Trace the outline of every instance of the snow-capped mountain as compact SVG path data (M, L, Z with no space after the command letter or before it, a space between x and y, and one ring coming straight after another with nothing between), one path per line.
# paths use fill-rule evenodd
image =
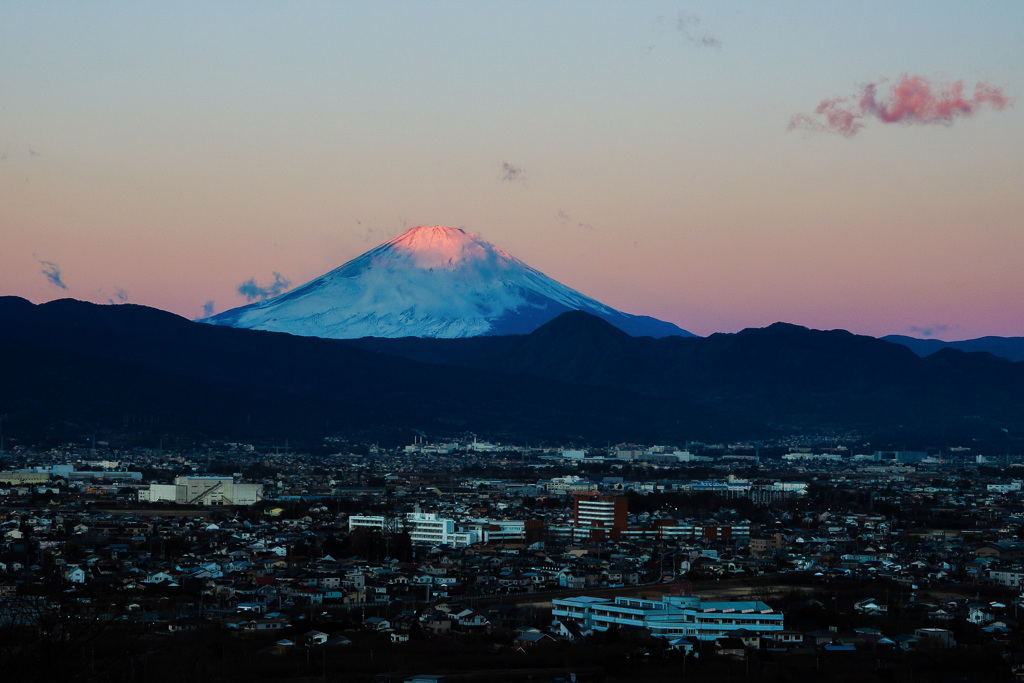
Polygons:
M463 230L441 226L421 226L409 230L332 271L284 294L203 319L207 323L328 338L391 337L417 336L449 338L491 335L527 334L567 310L581 310L600 317L633 336L694 336L673 324L645 316L634 316L611 308L549 278L490 243Z

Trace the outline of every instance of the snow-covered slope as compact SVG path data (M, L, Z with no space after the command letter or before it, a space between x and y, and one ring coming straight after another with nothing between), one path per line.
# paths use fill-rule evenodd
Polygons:
M649 317L624 314L555 281L484 240L463 230L439 226L415 227L326 274L279 296L238 308L201 320L208 323L328 338L391 337L411 336L448 338L489 335L526 334L567 310L583 310L602 318L633 336L693 336L678 326Z

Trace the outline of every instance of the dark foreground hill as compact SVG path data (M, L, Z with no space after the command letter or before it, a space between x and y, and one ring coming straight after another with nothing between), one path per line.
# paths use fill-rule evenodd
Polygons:
M681 398L669 400L611 388L596 390L566 382L491 369L431 364L363 350L339 341L199 324L160 310L134 305L103 306L64 299L37 306L16 297L0 297L0 410L8 439L46 434L76 436L129 431L248 438L316 440L330 433L347 432L381 440L410 438L414 430L445 434L473 431L504 439L556 439L683 438L694 433L704 439L721 431L757 431L756 422L692 404Z
M947 349L923 359L901 346L840 331L821 332L784 324L705 338L634 338L585 313L566 313L529 335L467 339L395 339L329 340L198 324L162 311L134 305L100 306L67 299L36 306L20 298L0 298L0 406L6 438L76 438L93 434L165 433L234 438L312 441L339 432L401 442L417 430L436 435L470 431L505 441L667 441L760 438L801 431L844 430L905 434L938 431L948 436L996 432L1024 413L1024 364Z

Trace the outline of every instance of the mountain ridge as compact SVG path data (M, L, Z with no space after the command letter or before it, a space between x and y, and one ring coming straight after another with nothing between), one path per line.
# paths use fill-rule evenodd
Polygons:
M0 297L0 408L7 437L28 433L75 436L141 430L253 438L319 439L341 431L398 442L416 429L437 435L471 431L501 440L684 442L688 440L760 439L803 432L837 433L852 430L892 435L942 434L944 438L1004 437L1024 408L1024 364L948 349L924 359L902 346L840 330L822 331L784 324L706 337L631 337L588 313L566 313L528 335L450 339L376 339L334 340L199 324L163 311L129 304L102 305L66 300L34 305L20 298Z
M1024 361L1024 337L1011 337L987 336L972 339L957 341L946 341L935 339L920 339L903 335L888 335L880 338L887 341L905 346L921 357L926 357L946 348L950 348L968 352L983 352L1015 362Z
M20 433L85 435L110 432L180 432L220 437L317 439L340 430L387 442L415 430L448 433L473 430L498 436L569 439L588 432L608 439L625 433L670 434L681 428L698 431L723 419L718 413L678 400L667 402L648 397L475 368L423 363L357 348L345 341L199 324L165 311L130 304L102 305L66 299L36 305L16 297L0 297L0 409L8 439ZM628 406L618 409L625 395Z

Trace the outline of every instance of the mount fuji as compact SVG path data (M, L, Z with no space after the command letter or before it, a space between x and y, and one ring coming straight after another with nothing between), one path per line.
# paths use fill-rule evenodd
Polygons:
M555 281L488 242L461 229L439 226L415 227L318 278L278 296L226 311L200 321L213 324L335 339L370 337L431 337L444 338L528 334L560 314L572 310L585 311L603 319L632 336L695 336L669 322L620 312Z

